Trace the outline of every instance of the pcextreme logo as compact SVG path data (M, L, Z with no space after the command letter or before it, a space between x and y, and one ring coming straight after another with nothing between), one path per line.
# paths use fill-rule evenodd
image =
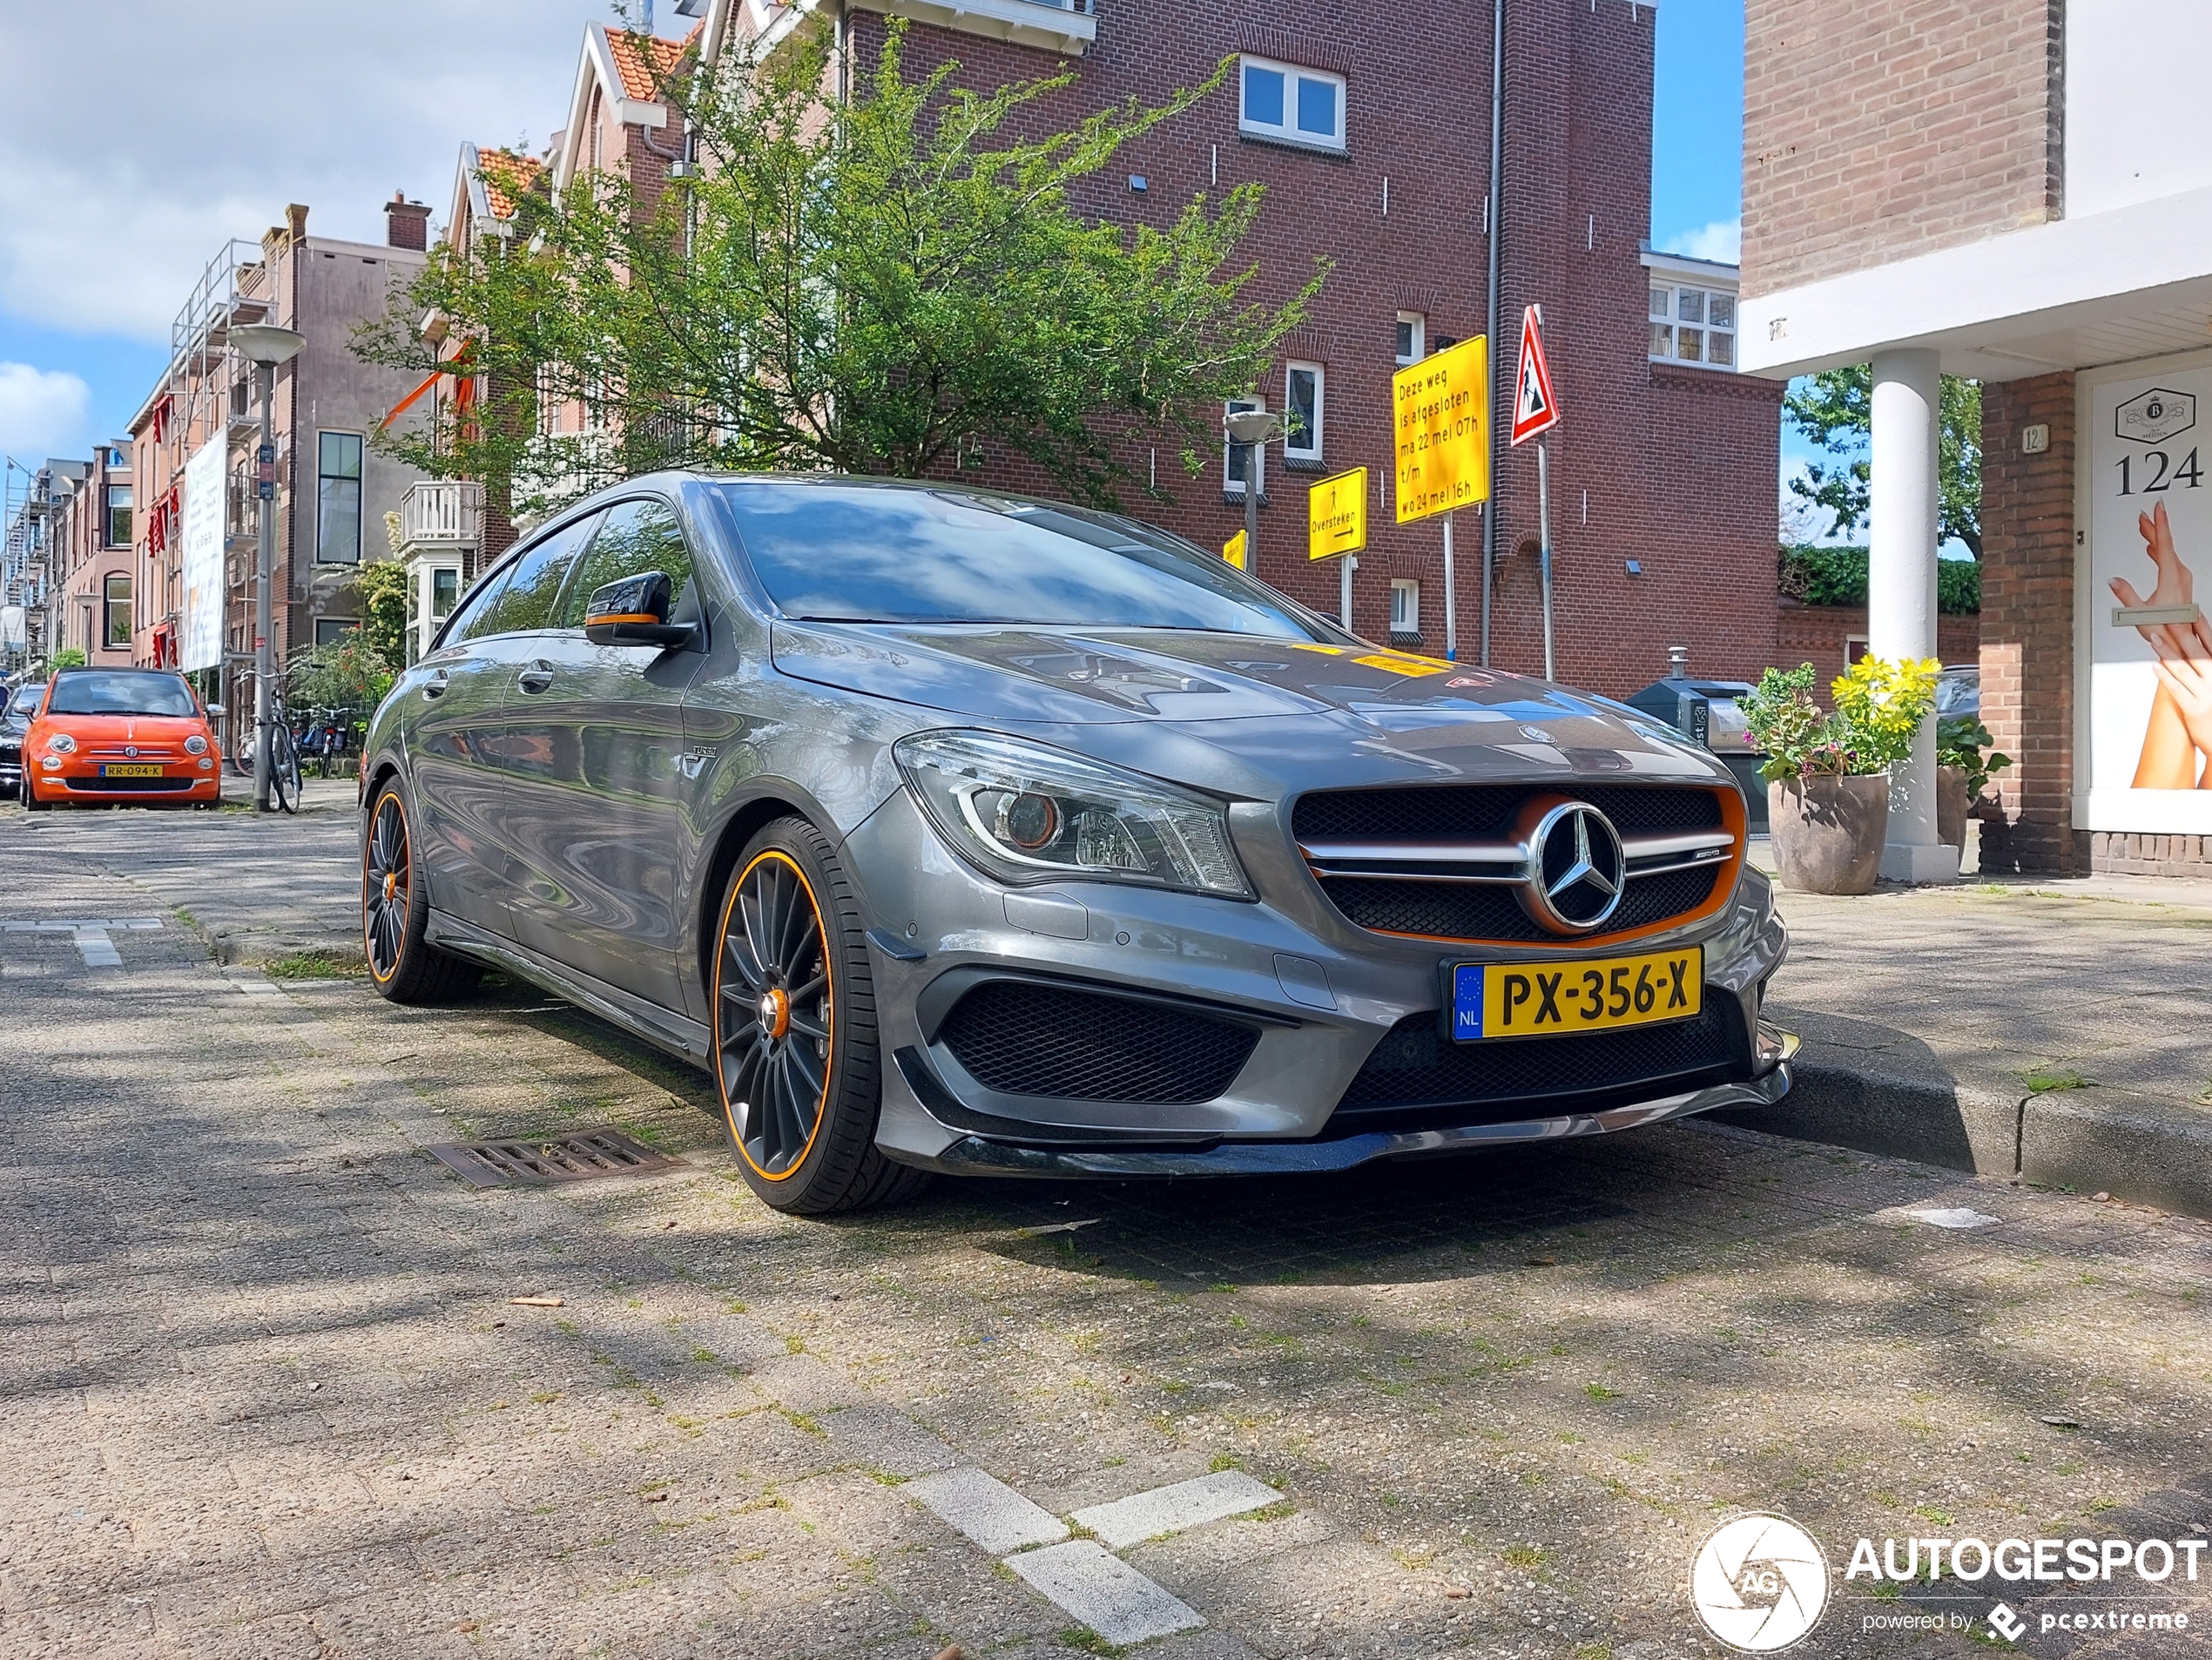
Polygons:
M1710 1535L1693 1559L1690 1582L1691 1603L1707 1630L1723 1644L1743 1653L1777 1653L1800 1643L1817 1623L1829 1599L1829 1572L1819 1546L1807 1532L1785 1517L1757 1513L1737 1516Z

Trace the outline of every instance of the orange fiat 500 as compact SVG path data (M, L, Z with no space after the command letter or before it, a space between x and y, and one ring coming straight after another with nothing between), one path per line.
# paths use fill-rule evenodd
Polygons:
M220 705L203 705L188 683L177 673L150 670L86 668L59 671L51 679L44 706L25 733L23 747L24 798L29 810L40 811L64 804L217 806L220 800L220 752L210 716L220 713Z

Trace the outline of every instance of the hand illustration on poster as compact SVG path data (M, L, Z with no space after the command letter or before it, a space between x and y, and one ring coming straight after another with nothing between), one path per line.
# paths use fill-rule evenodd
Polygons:
M2196 838L2212 835L2212 352L2083 372L2078 382L2080 441L2076 452L2077 681L2074 827L2076 830Z
M2212 625L2200 612L2194 622L2138 622L2136 631L2155 653L2153 667L2159 680L2132 786L2138 789L2212 788ZM2157 576L2151 595L2143 597L2125 577L2111 579L2110 589L2126 611L2181 614L2195 608L2193 574L2175 548L2167 505L2161 501L2150 513L2139 514L2137 526Z

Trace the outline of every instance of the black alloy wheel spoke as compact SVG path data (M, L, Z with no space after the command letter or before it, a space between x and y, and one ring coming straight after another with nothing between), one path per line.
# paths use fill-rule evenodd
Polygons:
M363 878L368 941L378 975L388 977L396 968L403 940L406 914L410 898L404 826L397 803L388 800L382 804L373 824Z
M786 1174L806 1155L827 1098L830 981L820 917L806 884L779 858L763 858L746 873L729 912L723 941L725 975L714 1010L721 1074L735 1137L755 1167L772 1177Z

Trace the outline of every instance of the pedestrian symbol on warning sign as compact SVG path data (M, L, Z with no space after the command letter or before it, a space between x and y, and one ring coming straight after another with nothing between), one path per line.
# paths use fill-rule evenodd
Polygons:
M1515 446L1549 429L1560 421L1558 405L1541 340L1540 307L1529 306L1524 314L1510 444Z

